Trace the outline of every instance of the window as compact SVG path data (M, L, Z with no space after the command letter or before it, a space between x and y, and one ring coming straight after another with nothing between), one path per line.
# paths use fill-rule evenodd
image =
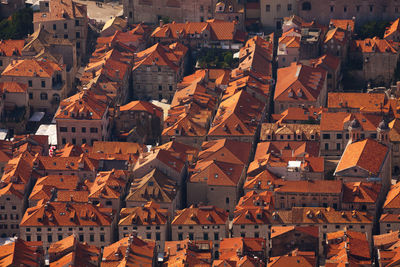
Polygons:
M37 235L37 241L41 241L41 235Z
M194 240L194 233L191 232L187 235L189 235L189 240Z
M226 199L226 204L229 204L229 200L230 201L228 196Z
M209 233L203 233L203 240L208 240L209 239L208 234Z
M68 39L68 34L64 34L64 39Z
M56 24L53 24L53 30L56 30L57 26L56 28Z
M75 20L75 26L79 26L80 22L79 24L79 20Z
M335 225L335 228L338 229L340 228L340 225Z
M277 4L276 8L277 12L280 12L281 8L281 5L279 4Z
M28 80L28 86L31 87L32 87L32 80Z
M374 12L373 11L374 6L372 5L370 5L369 8L370 12Z
M347 12L347 6L344 6L344 12Z
M330 134L323 134L323 139L326 139L324 140L330 139Z
M147 239L151 239L151 233L146 233L146 237Z
M80 38L80 32L76 32L76 38Z
M158 88L159 91L163 90L162 89L162 85L159 85Z
M105 237L104 234L101 234L100 237L100 241L103 242L105 241Z
M46 82L45 81L41 81L41 87L44 88L46 87Z
M270 5L266 5L266 10L265 8L266 12L270 12Z
M219 240L219 234L220 233L216 232L214 234L214 239L215 241Z
M26 236L26 241L31 241L31 236L29 235Z
M259 232L255 232L254 235L255 238L259 238Z
M161 237L160 236L160 232L156 232L156 241L160 241Z
M336 145L336 150L341 150L341 145L342 144L338 143Z
M302 5L302 10L305 11L310 11L311 9L311 3L309 2L304 2Z
M90 129L90 133L97 133L98 132L98 128L92 127Z
M64 29L67 29L67 23L64 23Z
M72 138L72 144L75 145L76 145L76 138Z
M173 90L173 86L171 85L169 85L169 91L172 91Z
M40 99L43 100L47 100L48 98L48 97L47 93L41 93L40 95Z
M349 139L349 135L350 134L346 133L346 139Z
M29 99L33 99L33 93L29 93Z
M329 150L329 144L327 143L326 142L324 148L325 146L325 150Z
M80 47L80 42L77 42L76 44L76 48L79 49L80 49L81 45Z
M342 134L337 134L336 137L336 139L342 139Z
M292 4L288 4L287 6L287 10L290 11L292 10Z
M52 242L52 235L48 235L47 237L47 241L50 242Z
M183 240L183 233L178 233L178 240Z
M76 132L76 128L74 127L72 127L71 130L74 134Z
M112 201L106 201L106 205L109 206L113 205L112 204Z
M62 237L62 235L58 235L58 241L62 240L63 235Z
M356 11L359 12L360 12L361 6L359 5L356 6Z

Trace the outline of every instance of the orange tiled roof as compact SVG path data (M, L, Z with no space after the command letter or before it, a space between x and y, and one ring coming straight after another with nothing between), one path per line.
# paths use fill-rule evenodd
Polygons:
M85 243L80 243L75 235L71 235L57 242L51 244L48 250L51 259L55 259L50 262L50 267L64 266L68 265L93 267L98 266L100 254L100 249L95 246L91 246Z
M373 238L373 243L375 248L380 247L387 247L397 243L400 241L399 234L400 233L399 230L391 232L378 235L374 235Z
M395 183L397 184L391 185L391 187L387 194L386 199L383 206L384 209L399 209L400 207L400 183Z
M209 185L226 186L230 186L237 187L244 167L242 164L235 164L213 160L202 160L198 161L192 171L193 173L188 180L192 183L205 183Z
M340 66L341 62L340 58L337 57L330 54L325 54L320 57L315 59L310 59L310 62L313 67L317 67L328 68L328 70L336 71Z
M22 200L24 198L22 193L21 192L21 188L16 184L10 183L5 186L1 188L0 189L0 197L9 195L13 195L17 197Z
M20 56L22 55L21 52L25 44L25 40L1 40L0 43L0 56L12 57L13 56Z
M235 40L236 30L236 22L232 22L217 20L210 20L205 22L195 22L179 23L173 22L156 28L151 35L151 37L156 38L169 38L178 39L178 36L182 36L184 37L199 34L202 36L208 32L210 35L205 38L210 37L211 40L216 40L220 41L225 40Z
M98 169L98 161L91 159L83 154L78 157L61 157L39 156L35 157L34 163L35 167L39 170L70 170L68 171L76 170L91 171L93 172Z
M352 182L348 183L343 183L343 194L342 201L345 203L376 203L378 199L379 193L380 195L382 185L377 183L361 182Z
M318 98L324 85L326 79L327 71L319 67L315 68L304 65L297 63L292 63L289 67L283 68L278 68L277 81L275 89L274 101L289 101L293 102L298 101L316 101Z
M271 238L273 238L292 231L298 231L313 236L314 238L318 238L319 236L319 228L315 226L272 226L271 229Z
M399 18L395 20L390 26L390 27L387 28L384 34L384 39L388 38L389 37L396 32L399 32L400 24L399 25L400 20Z
M185 161L193 162L197 157L199 151L197 148L178 142L174 140L163 144L154 148L154 150L160 149L165 150L172 152L177 153L182 160Z
M42 247L42 242L33 242L25 241L19 238L17 238L14 242L10 243L0 246L0 266L28 266L37 267L41 266L44 256Z
M267 169L262 171L254 176L247 176L246 180L243 186L244 190L269 190L276 186L277 185L283 182L283 180L279 178L272 173Z
M128 180L127 176L127 172L120 173L121 171L117 172L114 170L112 171L99 172L96 177L94 182L92 183L87 180L86 179L85 183L89 189L89 199L114 199L119 200L124 191L124 189Z
M383 145L376 141L371 139L366 139L361 141L360 141L347 145L345 151L344 151L335 171L335 174L353 167L357 167L369 172L372 175L379 175L382 167L387 157L388 151L388 146Z
M0 181L7 183L11 183L9 182L27 185L32 177L37 177L37 174L33 170L33 165L34 157L27 151L26 151L9 160L5 167L3 175Z
M247 41L244 47L241 48L239 52L239 60L240 62L238 68L241 70L249 70L269 76L272 76L272 67L273 47L273 43L263 39L259 36L255 36Z
M90 90L85 90L61 101L60 107L55 115L55 119L82 119L101 120L106 112L107 110L107 104L99 100Z
M49 78L53 77L54 73L57 71L62 71L66 66L61 66L57 63L49 60L39 59L25 59L21 60L17 60L7 66L3 71L2 76L34 77Z
M48 176L42 177L38 179L29 197L29 200L39 200L44 199L45 201L49 201L54 193L61 190L79 190L79 180L80 180L77 176L69 175L57 176L59 175L50 175Z
M135 61L134 65L133 70L143 65L151 66L155 64L159 66L168 66L175 71L178 71L181 63L182 58L185 56L188 49L184 46L180 44L178 46L176 43L171 45L168 47L157 43L155 45L135 54Z
M155 150L157 151L153 151L146 153L144 153L140 154L138 161L137 161L133 171L153 161L158 160L165 164L166 166L167 167L176 172L181 173L185 166L185 162L180 159L178 155L176 155L176 153L170 151L164 150Z
M159 117L162 118L163 114L163 110L159 107L158 107L153 104L149 102L143 101L131 101L131 102L127 104L120 107L120 110L121 112L126 111L145 111L151 114L154 114Z
M296 123L303 123L309 121L315 121L315 122L319 121L319 119L323 111L327 111L327 109L322 107L314 108L316 107L290 107L284 111L280 114L272 114L272 120L277 123L280 124L295 122Z
M372 38L368 38L364 40L356 40L355 43L355 47L363 53L391 53L396 54L397 52L397 48L391 43L384 39L380 39L376 37Z
M8 93L24 93L26 94L28 86L25 84L17 82L14 82L10 81L12 82L4 82L0 83L0 92L1 94Z
M335 194L339 195L342 191L342 181L314 180L310 180L308 181L286 181L279 186L281 187L276 188L274 192L283 193L314 193L319 194L324 193Z
M327 43L333 40L340 44L345 45L347 41L346 31L340 28L332 28L334 29L330 29L326 34L324 41L324 43Z
M345 30L351 30L349 31L353 32L355 28L355 22L354 20L344 19L331 19L329 24L332 24L334 27L339 28Z
M235 209L238 210L242 209L255 208L263 207L265 209L271 210L275 209L273 192L269 191L264 191L260 193L258 193L254 191L249 191L249 192L240 198L238 203Z
M134 179L132 183L131 182L130 192L126 198L126 201L134 201L145 202L152 201L158 203L172 203L175 198L177 193L178 187L176 182L170 179L163 173L156 169L154 169L144 176L140 178Z
M300 48L300 37L298 36L288 36L286 33L286 35L279 38L279 44L280 46L285 45L286 48Z
M295 251L290 254L274 257L269 258L268 266L277 267L291 266L312 267L316 265L316 261L315 252L307 252Z
M120 220L118 224L119 226L123 225L127 225L131 226L132 224L137 225L162 225L167 224L168 218L169 217L168 210L160 208L160 205L153 202L149 202L142 207L126 208L122 208L120 212Z
M204 206L196 207L193 206L177 211L175 217L171 223L173 225L195 225L193 224L200 225L225 225L228 219L228 214L225 210L217 208L214 206Z
M220 243L220 259L225 260L223 259L232 260L238 260L237 257L238 251L241 252L241 255L249 255L253 254L263 253L266 247L266 243L265 239L261 238L237 237L232 238L224 238Z
M137 266L150 267L154 265L153 259L155 254L155 241L151 240L147 240L141 239L135 236L131 236L122 239L104 248L103 253L101 266Z
M369 113L367 112L375 113L381 113L386 103L386 95L383 93L376 93L372 94L366 93L350 93L334 92L330 92L328 95L328 102L327 104L328 108L345 109L347 108L352 109L358 109L362 112Z
M112 222L112 218L110 214L112 213L112 209L101 208L85 203L70 203L50 202L48 203L39 205L27 209L21 221L20 226L36 226L38 227L55 226L110 226Z
M94 141L92 149L91 147L90 152L96 153L113 154L139 154L143 152L144 148L144 146L137 143L130 142L100 141Z
M251 148L251 144L250 143L233 140L227 139L219 139L217 140L207 141L202 144L202 150L198 156L199 160L214 160L222 162L232 163L239 164L247 164Z
M363 131L376 131L379 124L382 120L382 115L366 114L357 113L337 112L333 113L327 112L323 112L321 118L320 123L320 127L321 131L340 131L347 130L350 123L355 119L358 121Z
M245 91L240 91L229 98L224 100L220 105L216 114L214 120L208 133L209 136L253 136L261 119L262 114L265 107L264 103L256 99Z
M82 18L87 18L87 9L86 5L80 4L75 2L71 0L53 0L49 2L49 12L35 12L33 18L33 22L36 23L50 21L62 20Z
M333 236L334 243L328 244L327 249L327 258L326 262L328 266L341 266L344 264L348 264L352 266L369 265L371 264L371 260L370 249L369 244L367 240L366 233L357 232L353 231L341 231L333 233L328 233L327 236L328 243L331 238L329 236ZM338 238L344 241L337 243Z

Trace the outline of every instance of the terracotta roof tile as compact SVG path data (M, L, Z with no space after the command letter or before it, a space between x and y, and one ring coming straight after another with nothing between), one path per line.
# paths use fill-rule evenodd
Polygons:
M25 77L34 77L49 78L53 77L53 76L56 71L61 72L66 66L61 66L57 63L49 60L39 59L24 59L22 60L17 60L6 67L3 72L1 76L11 76L16 77L14 76Z
M306 252L296 251L290 254L274 257L269 258L268 266L277 267L292 266L311 267L316 265L316 261L315 252Z
M356 119L360 123L362 131L376 131L379 124L382 120L382 116L379 115L369 114L354 113L340 112L330 113L328 112L323 112L321 117L320 126L321 131L340 131L347 130L349 125L352 120Z
M228 219L228 214L225 210L217 208L213 206L201 206L197 208L192 206L176 212L177 213L175 217L171 223L173 225L191 225L195 224L200 225L225 225Z
M207 141L202 144L202 151L198 155L199 160L216 160L222 162L232 163L239 164L247 164L249 158L251 147L250 143L233 140L225 139L219 139L217 140Z
M363 53L391 53L396 54L398 49L391 43L386 40L383 39L383 40L376 37L372 38L368 38L364 40L356 40L355 43L355 47Z
M347 30L351 30L349 31L353 32L355 28L355 22L354 20L346 19L331 19L330 22L333 26L347 31Z
M392 35L397 32L399 32L400 24L399 25L400 19L396 19L395 21L391 23L390 27L387 28L384 34L384 39L388 38Z
M155 253L155 241L151 240L147 240L141 239L135 236L131 236L122 239L104 248L103 253L101 266L140 266L138 265L149 267L153 266L155 264L153 261Z
M131 102L127 104L120 107L120 111L145 111L151 114L157 114L155 115L161 118L163 117L163 110L160 108L149 102L143 101L131 101Z
M112 209L105 209L99 208L90 204L82 203L69 203L52 202L39 205L27 209L21 221L20 226L62 226L110 226L112 222L112 218L110 215Z
M0 266L27 266L38 267L42 265L44 255L42 247L42 242L34 242L24 241L18 237L14 242L10 243L0 246Z
M381 191L382 185L377 183L361 182L353 182L349 183L343 183L343 194L342 201L345 203L375 203L378 201L378 197Z
M274 101L289 101L293 102L298 101L316 101L318 98L323 88L326 79L327 71L319 67L315 68L300 64L296 63L292 63L289 67L283 68L278 69L277 80L275 90Z
M383 208L386 209L400 209L400 183L397 183L393 185L392 184L390 190L388 191L385 202L384 201Z
M122 208L120 212L120 220L118 224L119 226L124 225L129 225L127 226L136 225L163 225L167 224L169 215L168 210L160 208L160 205L153 202L149 202L142 207L126 208Z
M22 93L26 94L27 92L27 88L28 88L27 84L20 83L16 82L3 82L1 83L0 84L0 90L1 94L8 93Z
M22 54L21 52L25 44L25 40L1 40L0 43L0 55L3 56L11 57L16 56L21 56Z
M53 0L49 2L49 12L35 12L33 19L33 22L36 23L50 21L62 20L80 18L87 18L87 10L86 5L80 4L75 2L71 0Z
M372 175L378 175L387 157L388 151L388 146L383 145L376 141L371 139L364 139L366 140L356 142L348 145L343 153L335 171L335 175L340 172L353 167L357 167L369 172Z
M376 113L381 113L384 106L386 102L386 95L383 93L370 94L368 93L351 93L333 92L329 92L328 95L328 108L341 109L347 109L345 108L354 109L358 109L362 112L369 113L367 112Z

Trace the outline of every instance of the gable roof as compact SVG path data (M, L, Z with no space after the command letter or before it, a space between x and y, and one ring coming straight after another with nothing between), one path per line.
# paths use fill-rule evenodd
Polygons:
M57 71L62 71L66 66L61 66L57 63L50 60L38 59L24 59L22 60L18 60L14 61L6 67L2 73L2 76L11 76L16 77L14 76L25 77L34 77L49 78L53 77L54 73Z
M228 219L228 214L225 210L218 208L214 206L206 206L194 207L193 205L188 208L181 210L176 211L176 215L170 225L225 225Z
M167 209L161 209L159 205L153 202L149 202L142 207L122 208L120 212L120 220L118 224L119 226L126 225L131 226L132 224L137 225L160 225L167 224L169 215Z
M379 175L379 174L384 163L387 158L388 151L388 147L374 140L370 139L367 139L360 141L347 145L345 151L344 151L335 171L335 175L350 168L357 167L362 169L368 172L372 175Z
M277 81L275 89L274 101L316 101L318 98L324 86L327 74L327 71L322 68L318 67L315 68L304 65L297 63L292 63L289 67L283 68L278 68Z

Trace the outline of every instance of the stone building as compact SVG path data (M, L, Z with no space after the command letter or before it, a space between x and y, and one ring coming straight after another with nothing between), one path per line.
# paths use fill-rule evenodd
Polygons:
M260 0L261 23L264 28L270 30L281 30L284 19L285 18L297 13L297 9L298 1L292 0Z
M115 222L112 213L111 209L104 208L102 209L90 204L84 203L68 203L48 202L34 207L28 208L23 217L20 224L20 237L29 241L42 241L45 248L48 248L53 241L59 240L76 233L80 242L86 242L91 245L99 247L105 246L114 240L112 232L115 226Z
M140 99L147 100L154 99L159 100L166 99L167 101L171 101L176 90L176 85L183 77L187 52L188 48L179 43L175 43L168 46L157 44L143 51L137 53L136 52L134 66L132 71L134 87L134 96Z
M55 117L57 128L57 143L61 146L71 142L73 145L92 144L96 141L104 141L108 139L110 132L109 115L107 103L104 97L96 95L89 90L84 90L62 101Z
M0 189L0 214L1 220L0 233L1 237L13 237L19 235L19 224L22 218L25 208L24 204L23 185L9 183Z
M1 81L14 81L28 85L27 92L29 97L28 102L29 108L33 111L43 111L49 113L54 113L57 109L60 102L62 100L66 97L70 89L67 85L67 77L66 66L65 64L61 65L49 59L47 60L43 58L39 59L28 59L13 61L2 73Z
M85 56L87 51L86 45L88 30L88 24L87 9L86 5L80 4L70 0L47 0L40 2L40 12L35 12L33 20L34 27L34 31L38 31L39 27L43 27L47 31L55 35L53 36L60 39L67 39L74 43L75 43L78 63L77 65L80 66L81 58Z
M214 17L214 9L216 2L215 0L205 0L185 1L177 0L179 1L165 0L160 1L152 0L122 0L124 17L128 17L128 23L141 23L141 22L154 24L158 23L162 19L166 19L179 22L193 21L194 22L201 22Z
M154 144L159 141L163 120L163 110L149 102L141 101L133 101L122 106L117 105L110 113L112 117L113 129L114 133L119 140L123 141L136 142L142 144Z
M370 1L356 0L355 1L339 0L333 2L325 1L322 2L318 0L301 0L297 2L297 12L296 14L305 19L310 20L314 19L320 23L329 24L330 19L350 19L355 18L356 23L362 24L369 21L392 20L398 17L397 14L400 6L396 0L374 0Z

